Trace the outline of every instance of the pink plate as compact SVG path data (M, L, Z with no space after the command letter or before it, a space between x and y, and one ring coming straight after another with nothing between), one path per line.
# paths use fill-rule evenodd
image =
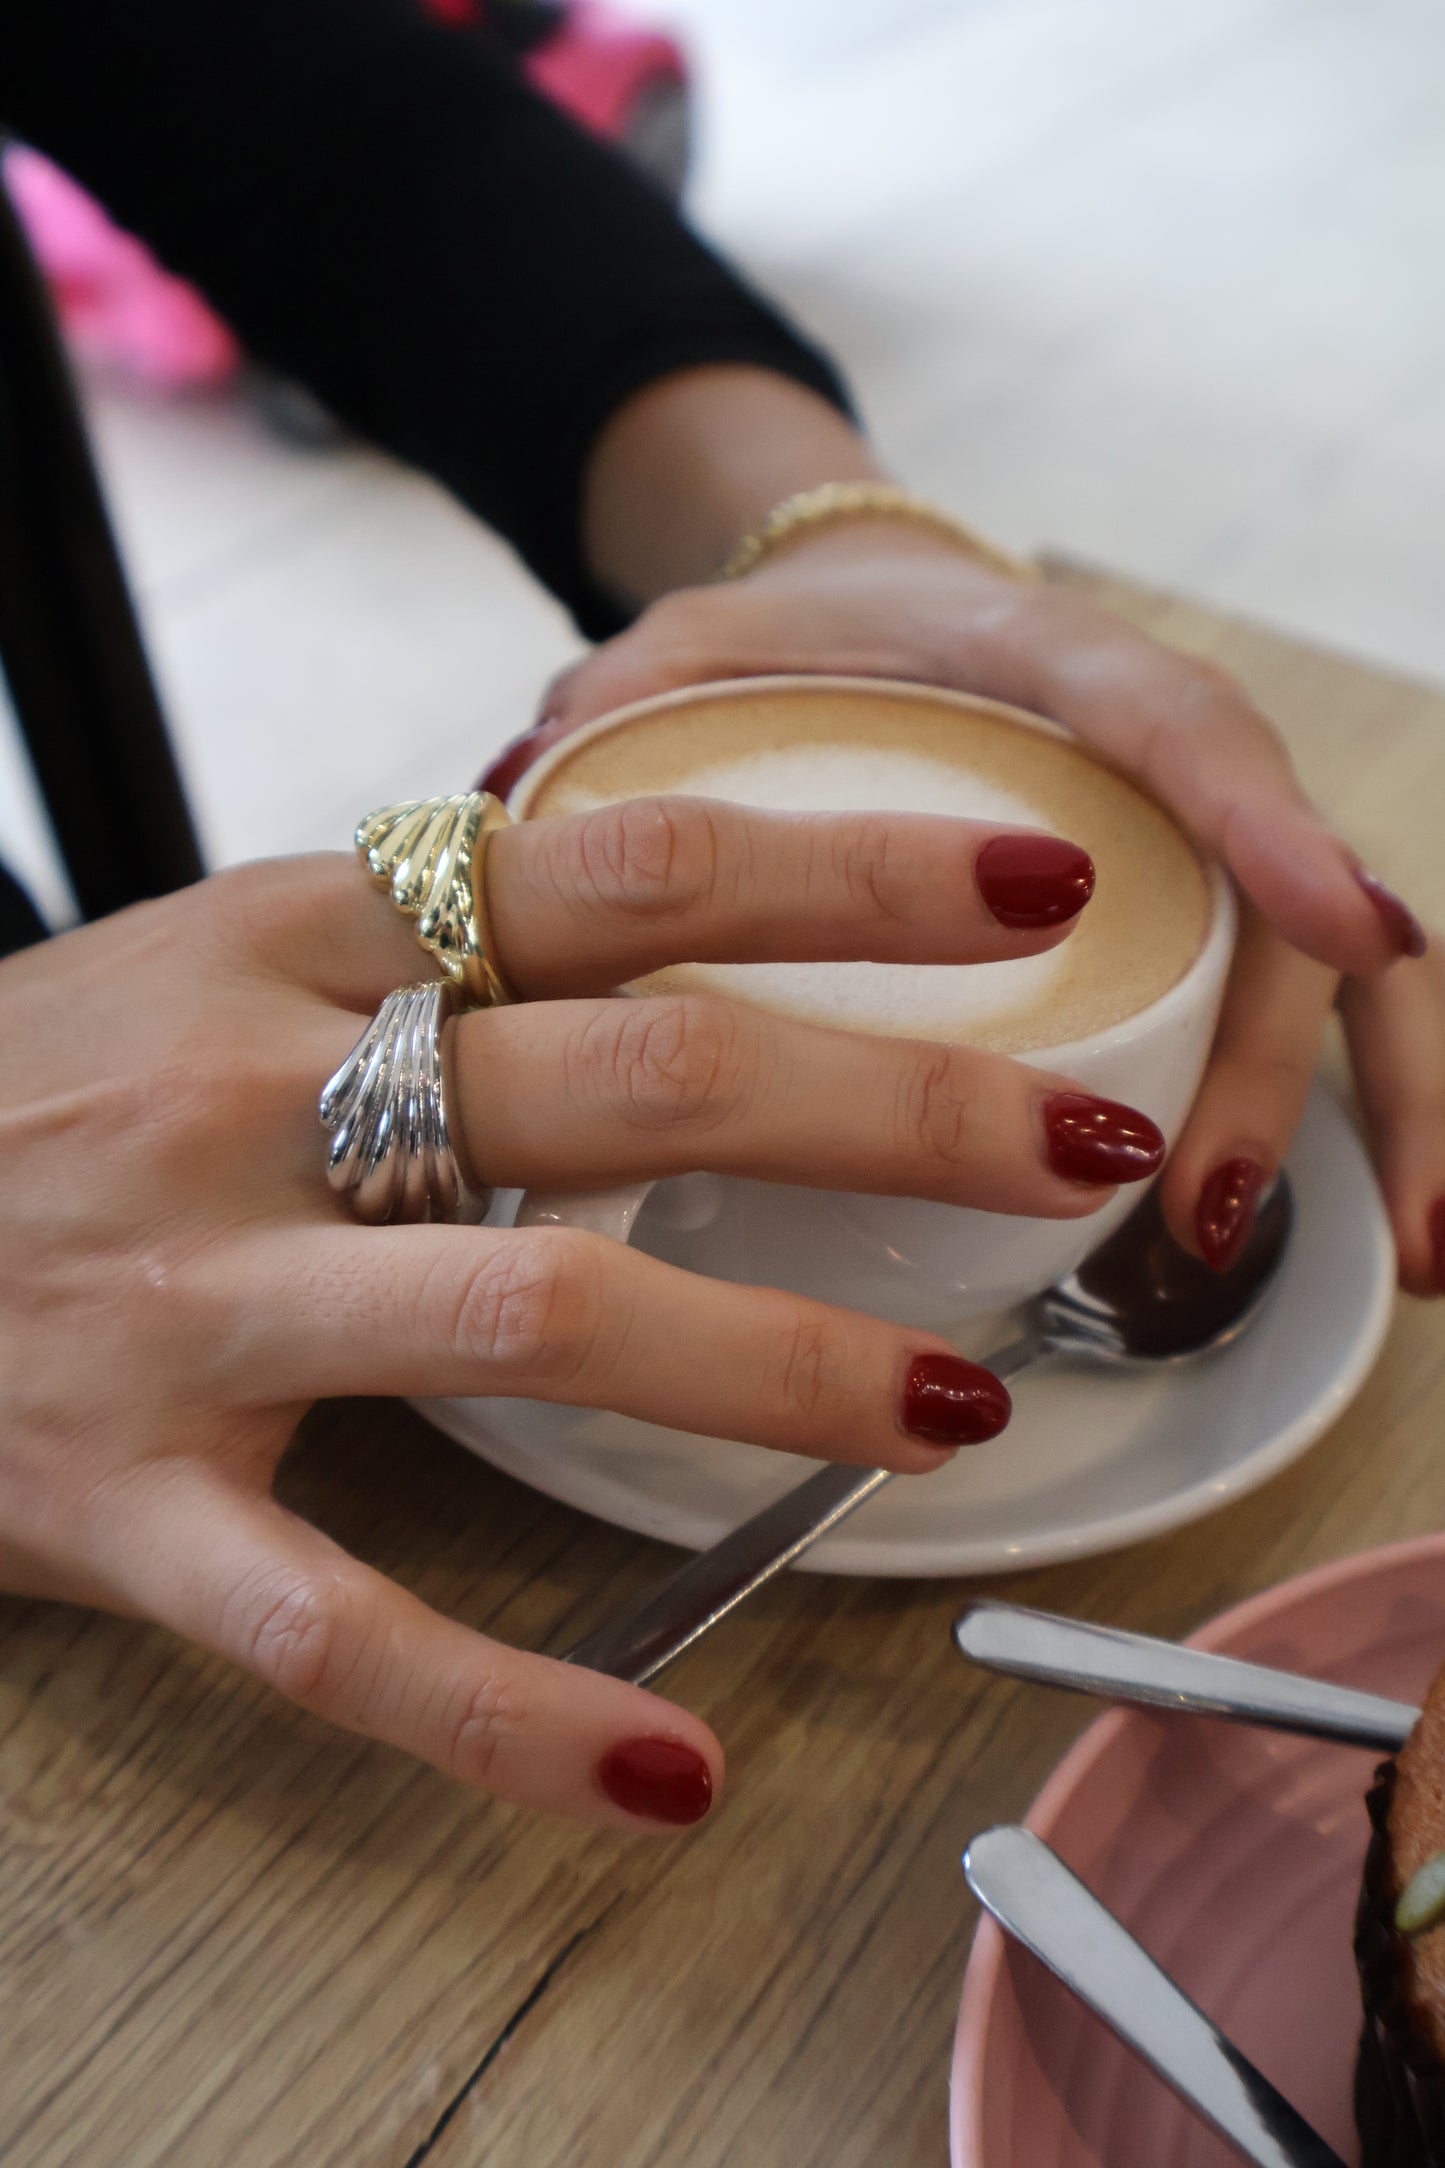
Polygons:
M1029 1812L1029 1822L1352 2165L1358 2161L1349 2098L1359 2007L1349 1938L1367 1831L1363 1800L1376 1755L1188 1716L1116 1710L1092 1725L1055 1771ZM1231 2168L1237 2157L1033 1960L983 1920L969 1961L955 2043L950 2119L954 2168ZM1195 1644L1417 1702L1445 1656L1445 1535L1367 1552L1290 1581L1222 1615L1192 1638Z

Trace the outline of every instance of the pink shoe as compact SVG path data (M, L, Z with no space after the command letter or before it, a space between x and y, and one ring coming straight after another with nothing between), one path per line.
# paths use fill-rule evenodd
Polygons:
M90 196L39 152L15 146L4 154L4 181L50 289L67 336L86 361L172 391L212 388L231 379L240 364L240 352L233 336L192 287L163 270L143 244L116 226Z
M689 147L688 69L684 50L670 34L636 23L605 0L424 0L433 16L458 28L483 27L511 50L536 88L593 133L623 149L670 197L680 195L686 173Z
M680 46L668 34L633 24L603 0L570 0L559 11L559 28L525 58L526 73L538 89L596 134L622 148L673 198L681 194L689 156L689 104L686 59Z

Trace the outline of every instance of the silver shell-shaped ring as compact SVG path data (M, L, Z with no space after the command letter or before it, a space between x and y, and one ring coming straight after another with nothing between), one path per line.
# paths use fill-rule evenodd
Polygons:
M401 988L386 997L371 1024L325 1087L318 1102L321 1123L331 1136L326 1173L333 1189L346 1196L357 1216L366 1223L453 1221L485 1209L485 1200L466 1190L449 1136L441 1056L441 1031L459 998L446 980Z

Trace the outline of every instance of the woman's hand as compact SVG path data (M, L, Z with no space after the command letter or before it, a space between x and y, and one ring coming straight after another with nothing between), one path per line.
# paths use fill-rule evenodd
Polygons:
M1432 934L1425 956L1375 978L1345 980L1338 1001L1373 1156L1396 1233L1402 1285L1420 1297L1445 1293L1445 943Z
M512 1800L623 1827L661 1827L704 1812L722 1757L703 1724L633 1687L504 1648L437 1615L277 1504L274 1469L307 1403L322 1394L510 1394L585 1404L820 1457L924 1471L1007 1421L1003 1387L932 1337L758 1288L704 1282L600 1237L569 1230L357 1225L327 1187L316 1097L388 990L427 975L409 930L351 859L326 857L249 867L0 963L0 1587L150 1616L251 1668L301 1704ZM1060 1080L984 1055L809 1029L713 999L610 997L617 981L679 957L984 959L1033 953L1062 938L1088 887L1066 866L1053 926L1020 931L979 853L990 831L946 818L793 819L657 799L497 835L487 883L500 957L530 1003L459 1018L446 1041L453 1134L479 1183L587 1187L699 1167L930 1196L1033 1214L1079 1216L1159 1162L1158 1133L1119 1108L1130 1150L1081 1160L1050 1104Z
M923 680L1002 699L1052 716L1157 795L1190 834L1228 866L1245 898L1244 932L1211 1069L1164 1181L1165 1208L1176 1237L1224 1270L1248 1235L1256 1195L1278 1166L1298 1119L1342 973L1352 974L1345 1009L1373 1142L1383 1164L1405 1285L1422 1294L1445 1287L1445 1145L1438 1134L1445 1081L1445 978L1438 963L1418 958L1426 937L1404 906L1366 873L1305 800L1277 734L1239 688L1216 668L1171 650L1074 595L1003 581L972 563L948 542L880 518L799 536L742 580L665 593L632 626L557 680L544 699L541 723L492 769L501 788L555 736L640 695L701 680L774 671L835 671ZM1410 1046L1410 1077L1387 1078L1378 1059L1361 1068L1371 1031L1358 1018L1388 1015L1391 1047Z

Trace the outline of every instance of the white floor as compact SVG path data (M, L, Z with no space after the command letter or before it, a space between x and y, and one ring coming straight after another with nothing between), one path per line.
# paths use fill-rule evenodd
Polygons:
M905 477L1013 544L1057 544L1424 674L1445 677L1445 23L1437 0L669 0L698 57L703 109L695 214L845 360L882 445ZM434 489L365 451L306 453L281 447L242 405L157 406L114 388L96 388L93 406L118 518L213 859L343 841L359 810L388 796L456 787L530 715L543 682L577 647L559 610ZM64 893L10 733L0 732L0 835L52 909Z

